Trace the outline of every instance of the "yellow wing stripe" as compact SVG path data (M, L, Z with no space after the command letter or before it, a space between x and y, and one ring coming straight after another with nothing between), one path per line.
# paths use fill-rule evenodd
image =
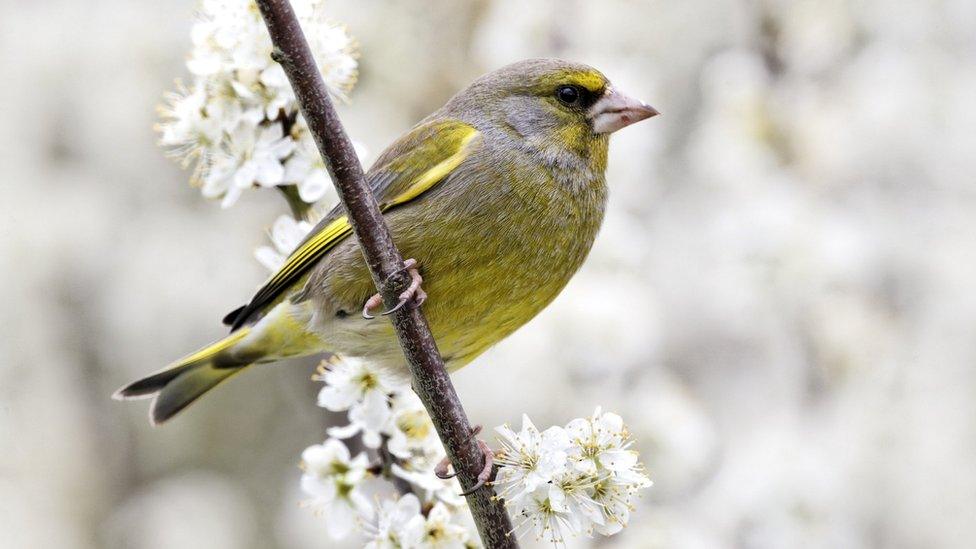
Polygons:
M402 193L389 201L381 204L382 211L412 200L429 189L443 179L461 164L468 155L471 148L476 145L480 137L480 133L472 127L466 127L467 133L461 140L458 151L437 164L425 172Z

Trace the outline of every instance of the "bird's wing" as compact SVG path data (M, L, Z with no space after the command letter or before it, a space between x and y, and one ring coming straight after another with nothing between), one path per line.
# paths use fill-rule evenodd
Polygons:
M421 124L402 137L383 153L367 175L367 180L383 212L412 201L442 181L467 158L479 141L480 134L474 127L456 120L440 120ZM353 231L340 204L320 221L304 240L290 255L280 269L267 280L248 304L228 314L223 322L235 330L244 325L254 313L277 301L281 294L302 278L317 261Z

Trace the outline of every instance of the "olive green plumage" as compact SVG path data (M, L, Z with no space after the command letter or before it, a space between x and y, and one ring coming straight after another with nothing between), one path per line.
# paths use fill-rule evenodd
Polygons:
M603 219L607 195L605 180L609 131L595 132L594 116L624 112L594 105L612 91L604 75L585 65L545 59L523 61L482 76L389 147L366 174L402 255L418 259L429 299L422 307L448 367L455 371L527 322L553 300L585 260ZM119 390L120 397L158 396L150 413L154 422L164 421L224 379L251 364L326 351L368 359L395 372L408 373L389 319L366 320L358 313L375 290L358 246L339 207L326 216L249 304L225 319L235 328L230 336L159 372Z

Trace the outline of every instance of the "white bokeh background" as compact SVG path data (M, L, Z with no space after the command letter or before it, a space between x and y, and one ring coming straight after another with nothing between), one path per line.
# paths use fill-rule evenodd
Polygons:
M656 485L644 495L630 527L607 545L641 548L966 548L976 536L976 55L976 4L969 0L920 1L525 1L414 2L334 0L330 5L360 43L361 79L342 113L352 135L375 153L480 73L524 57L555 56L588 62L665 114L615 135L611 148L611 201L606 223L589 262L554 304L529 325L454 377L473 420L491 427L527 413L542 426L585 415L599 404L624 415ZM249 295L266 274L251 254L285 204L273 191L249 192L229 211L204 201L154 143L155 106L183 69L195 1L159 2L0 2L0 166L0 288L0 546L16 548L307 548L332 546L314 515L299 506L297 457L305 446L322 440L329 416L314 405L313 360L263 367L233 380L164 428L149 428L143 404L120 404L107 398L116 387L222 334L219 318Z

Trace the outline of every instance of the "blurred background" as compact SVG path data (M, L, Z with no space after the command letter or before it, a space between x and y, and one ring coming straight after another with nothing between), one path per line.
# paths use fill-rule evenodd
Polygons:
M976 538L976 116L976 4L970 0L625 1L334 1L329 4L360 44L360 80L342 114L350 132L374 154L477 75L524 57L557 56L590 63L665 114L613 136L610 160L611 199L606 223L588 263L553 305L525 328L454 377L472 420L490 427L528 414L540 425L561 424L600 405L624 415L654 481L623 534L597 543L582 538L569 544L643 548L965 548ZM0 2L2 199L0 203L0 326L0 546L7 548L311 548L332 546L316 516L297 505L300 450L323 439L330 416L315 405L314 360L260 368L234 379L162 429L148 426L145 404L110 401L115 388L223 334L220 316L242 302L267 275L252 254L286 204L273 191L251 191L231 210L203 200L184 172L155 145L155 107L184 69L195 0L154 3L4 0Z

